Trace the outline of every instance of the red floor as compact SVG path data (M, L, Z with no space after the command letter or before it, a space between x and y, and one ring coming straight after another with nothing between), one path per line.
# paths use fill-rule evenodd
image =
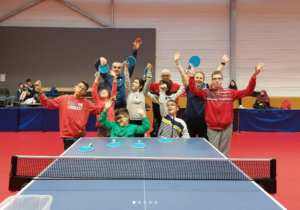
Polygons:
M277 167L278 193L273 196L288 209L292 210L296 210L300 209L299 193L300 183L299 172L300 174L300 167L298 163L300 156L299 150L300 146L300 133L260 133L245 132L241 133L233 133L230 155L231 158L277 158ZM9 132L2 132L0 135L0 202L10 195L15 194L8 191L8 178L10 167L10 159L12 155L60 155L63 151L63 145L58 132L48 132L44 133L38 132L21 132L17 133ZM87 133L87 137L97 137L95 132Z

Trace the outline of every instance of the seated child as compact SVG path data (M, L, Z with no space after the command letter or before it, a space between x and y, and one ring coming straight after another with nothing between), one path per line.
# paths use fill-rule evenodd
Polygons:
M115 113L115 122L107 120L107 113L109 109L112 105L112 100L110 100L105 102L105 106L103 112L101 113L99 121L105 129L107 129L111 130L111 134L110 137L134 137L138 135L143 135L148 131L150 130L150 123L146 116L145 112L141 109L136 110L139 115L141 116L142 120L142 125L129 124L129 113L127 109L126 108L122 108L118 109Z
M22 101L26 98L27 92L25 86L24 87L23 83L19 83L18 96L20 97L18 97L20 101Z
M162 118L162 120L161 124L159 128L158 135L160 137L174 138L178 138L182 136L184 138L190 138L190 136L188 132L186 123L181 119L176 117L179 107L175 100L169 100L166 104L168 114Z

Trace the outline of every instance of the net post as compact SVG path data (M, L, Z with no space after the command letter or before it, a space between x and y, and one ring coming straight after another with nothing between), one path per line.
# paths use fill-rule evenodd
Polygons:
M18 157L16 156L12 156L11 159L11 171L10 175L11 177L15 177L17 173L17 165Z
M270 179L276 179L276 159L271 159L270 164Z

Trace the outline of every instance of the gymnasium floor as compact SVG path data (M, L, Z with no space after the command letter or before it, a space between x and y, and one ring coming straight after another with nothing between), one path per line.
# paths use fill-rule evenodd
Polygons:
M300 183L300 166L299 162L300 156L300 142L299 133L259 133L249 132L235 133L234 131L231 145L230 158L277 158L277 177L278 183L277 194L273 195L278 201L288 209L292 210L296 210L300 209L299 193ZM12 132L0 132L0 139L0 202L4 200L7 197L16 193L8 191L8 182L10 166L10 159L12 155L48 155L52 156L59 155L63 152L63 145L58 132L20 132L16 133ZM87 137L96 137L96 133L94 132L87 133Z

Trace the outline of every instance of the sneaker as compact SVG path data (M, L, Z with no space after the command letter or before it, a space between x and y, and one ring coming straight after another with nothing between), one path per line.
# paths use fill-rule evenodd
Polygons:
M241 105L239 107L240 108L246 108Z

